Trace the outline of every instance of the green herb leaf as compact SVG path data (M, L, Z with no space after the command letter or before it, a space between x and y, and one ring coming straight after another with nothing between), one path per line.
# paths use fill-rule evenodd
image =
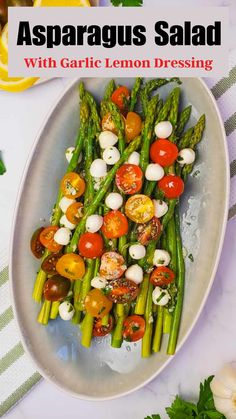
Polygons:
M122 5L124 7L139 7L143 5L143 0L111 0L111 2L113 5L114 6L118 6Z
M178 396L177 396L170 408L166 408L166 411L169 416L170 419L188 419L196 417L198 412L197 413L197 408L195 404L188 402L185 401Z
M0 159L0 175L2 175L6 172L6 168L1 158Z
M211 376L205 380L204 383L201 383L200 386L199 400L197 404L198 409L199 413L200 413L204 411L210 411L215 410L215 408L212 391L211 392L210 384L213 378L213 376Z
M152 414L154 415L148 416L144 419L161 419L160 415L156 414Z

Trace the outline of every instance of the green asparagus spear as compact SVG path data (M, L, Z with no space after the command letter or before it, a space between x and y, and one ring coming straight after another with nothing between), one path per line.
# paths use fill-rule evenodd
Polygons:
M131 92L130 102L129 107L129 111L134 111L138 98L138 97L141 87L143 79L139 77L137 78L136 79L134 85Z
M181 85L181 82L179 78L172 78L170 79L155 79L147 81L140 93L141 100L143 112L145 117L148 113L148 103L150 99L150 96L152 92L158 89L162 86L167 84L171 82L176 82Z
M142 146L140 154L140 166L144 174L149 161L149 150L151 142L153 137L154 127L154 122L155 114L158 103L158 96L154 96L150 101L148 105L148 113L145 121L144 124L141 135L142 139Z
M145 311L145 331L144 335L142 339L142 357L145 358L150 356L151 354L151 344L153 327L152 308L152 299L153 285L149 282L147 298L146 306Z
M157 316L154 334L153 340L152 347L153 352L157 352L160 351L162 336L164 311L164 307L159 305L157 309Z
M179 137L183 132L186 125L189 120L191 113L192 106L190 105L183 109L183 110L179 115L178 119L176 132L175 132L177 137Z
M118 131L118 142L119 148L121 155L124 151L125 147L125 130L124 121L122 116L119 110L115 104L113 102L109 101L107 103L107 108L110 113L111 113L112 119Z
M195 126L193 134L190 140L189 147L195 150L197 144L201 141L202 137L205 127L205 115L202 115ZM184 179L184 181L187 177L192 171L194 164L192 163L193 164L183 166L182 175Z

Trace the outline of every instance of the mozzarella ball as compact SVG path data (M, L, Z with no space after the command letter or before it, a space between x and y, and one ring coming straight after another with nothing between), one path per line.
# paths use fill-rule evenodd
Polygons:
M65 227L60 227L56 232L54 236L54 241L59 244L62 245L67 245L70 241L71 234L71 230L70 229Z
M168 303L170 299L170 295L167 290L163 289L159 287L155 287L152 294L152 299L154 304L157 305L164 306Z
M146 250L145 246L138 244L134 244L129 247L129 253L132 258L136 260L142 259L146 254Z
M99 289L101 289L105 288L107 284L107 280L105 278L98 276L96 277L94 277L91 282L92 287Z
M67 228L71 230L75 229L76 225L72 223L67 219L66 215L63 215L60 220L60 225Z
M76 147L70 146L72 147L68 147L65 152L65 156L68 162L70 162L72 158L75 148Z
M185 148L180 151L177 158L178 163L182 166L186 164L192 164L195 160L195 153L193 149L189 148Z
M59 306L59 314L62 319L66 321L67 321L71 320L75 312L75 310L72 304L68 301L63 301Z
M121 194L114 192L112 192L108 194L105 200L105 203L107 207L113 210L116 210L120 208L123 204L123 198Z
M104 160L102 159L95 159L92 163L90 169L90 173L93 177L100 178L106 176L107 172L107 166Z
M92 233L94 233L98 231L102 226L103 222L103 217L99 215L95 214L89 216L86 221L86 230Z
M154 253L153 261L153 265L158 266L167 266L170 262L171 258L169 252L165 250L160 249L156 249Z
M158 181L164 177L164 170L162 166L157 163L150 163L152 164L148 164L148 165L145 172L145 178L150 181Z
M117 135L116 135L110 131L104 131L100 133L99 138L100 147L103 149L114 146L118 141L118 139Z
M161 200L153 200L154 208L154 213L155 217L160 218L165 215L168 211L168 205L165 201Z
M60 200L59 205L59 206L63 213L65 213L70 205L71 205L76 202L76 200L67 198L68 197L64 197Z
M125 273L125 277L130 280L131 280L137 284L140 284L143 280L143 271L141 267L137 264L133 264L135 265L132 265L127 269Z
M168 121L163 121L156 124L154 130L157 137L163 139L168 138L172 133L173 129L172 124Z
M135 151L131 153L129 157L127 162L130 164L139 165L140 161L140 154L136 151Z
M113 165L118 162L120 158L120 154L119 150L115 147L108 147L110 148L106 148L103 153L103 160L109 165Z

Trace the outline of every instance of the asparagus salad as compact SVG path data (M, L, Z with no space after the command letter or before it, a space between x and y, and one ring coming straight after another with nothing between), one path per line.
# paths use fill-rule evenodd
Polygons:
M179 199L184 190L184 185L194 165L196 147L202 137L205 125L205 115L201 116L195 126L185 129L191 115L191 105L181 110L181 83L179 79L157 79L145 81L137 77L131 91L126 86L117 86L112 79L106 88L102 102L97 103L84 84L80 82L80 127L75 147L69 147L66 151L66 157L69 163L66 173L60 182L57 200L52 212L50 225L37 229L31 240L31 249L34 255L42 261L34 286L33 299L42 304L37 321L44 325L60 316L64 320L78 324L81 330L81 344L86 347L90 346L92 338L98 339L110 333L112 347L119 348L124 340L131 342L142 340L142 358L160 350L163 332L169 334L167 353L174 355L178 338L184 294L185 271L180 228ZM175 86L164 102L161 97L158 88L169 83Z

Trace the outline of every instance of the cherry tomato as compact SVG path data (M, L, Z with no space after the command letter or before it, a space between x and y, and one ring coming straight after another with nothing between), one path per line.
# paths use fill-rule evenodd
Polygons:
M170 141L166 139L159 139L155 141L151 144L150 151L150 156L152 161L159 164L164 167L169 166L174 163L178 155L178 149L176 145Z
M44 228L39 237L41 244L53 253L55 253L59 252L62 248L63 246L54 241L54 236L56 232L59 228L58 226L51 226Z
M105 326L102 325L102 322L100 318L96 319L94 323L93 332L93 336L97 337L101 337L106 335L110 333L113 329L114 325L114 320L112 316L110 314L109 317L108 324Z
M107 287L108 293L107 295L108 299L115 303L127 303L133 300L138 296L139 290L138 285L134 282L125 278L117 278L119 279L114 279L110 281Z
M128 233L128 221L125 215L121 213L121 212L117 210L115 210L108 212L104 217L103 221L103 225L101 229L106 238L111 239L118 238Z
M142 316L136 315L131 315L126 318L124 322L123 338L128 341L131 342L135 342L143 338L145 331L145 321Z
M168 199L172 199L177 198L183 193L184 189L184 183L182 179L178 176L170 174L170 175L165 176L159 181L158 186L160 189Z
M100 234L87 232L81 235L79 240L78 247L80 254L84 257L93 259L101 256L103 252L103 240Z
M146 223L138 225L137 230L138 241L143 245L147 245L150 241L155 240L157 240L161 233L162 229L161 223L160 222L158 218L154 216L151 220Z
M112 307L112 302L98 289L92 289L87 295L85 299L85 308L88 313L92 316L101 318L105 316L105 315L109 313Z
M65 214L68 220L75 225L78 224L83 215L83 204L80 202L75 202L68 207Z
M39 227L33 234L30 243L30 247L33 254L36 258L40 259L43 255L44 254L45 248L40 241L40 235L41 233L44 229L44 227Z
M165 266L161 266L156 268L155 268L151 275L150 280L151 283L155 286L159 286L161 287L169 284L173 282L175 278L175 275L173 271L169 268Z
M74 253L67 253L69 254L65 254L57 261L56 266L56 271L61 275L71 280L73 280L82 279L85 273L85 265L83 259L78 255Z
M142 122L141 118L137 113L133 112L128 112L125 122L125 135L128 143L129 142L131 141L139 135L142 129Z
M59 259L62 257L61 252L59 253L53 253L46 257L43 261L41 267L41 269L49 275L54 275L57 273L56 269L56 265Z
M54 275L54 276L50 278L45 282L43 291L44 293L44 297L46 300L53 301L59 301L65 298L67 295L70 289L70 281L67 279L59 275Z
M125 208L125 213L129 219L130 218L133 221L137 223L145 223L152 219L154 215L154 205L152 201L148 196L142 194L138 194L129 198L126 203Z
M111 97L111 101L116 104L121 111L123 111L125 110L127 106L127 102L128 102L130 97L130 93L126 86L120 86L114 91Z
M71 172L69 173L68 173L62 178L61 183L61 189L64 196L71 199L74 199L79 197L84 193L85 189L85 182L77 173Z
M136 165L132 164L124 164L117 170L116 175L116 184L119 190L125 194L130 195L134 194L141 190L142 186L142 183L143 173L140 167Z
M100 275L105 278L109 280L114 279L121 277L127 268L125 264L125 261L123 257L119 253L113 252L107 252L102 255L101 259L100 270Z
M102 120L102 131L110 131L114 133L114 134L118 134L118 130L115 125L113 120L112 117L111 113L106 113Z

